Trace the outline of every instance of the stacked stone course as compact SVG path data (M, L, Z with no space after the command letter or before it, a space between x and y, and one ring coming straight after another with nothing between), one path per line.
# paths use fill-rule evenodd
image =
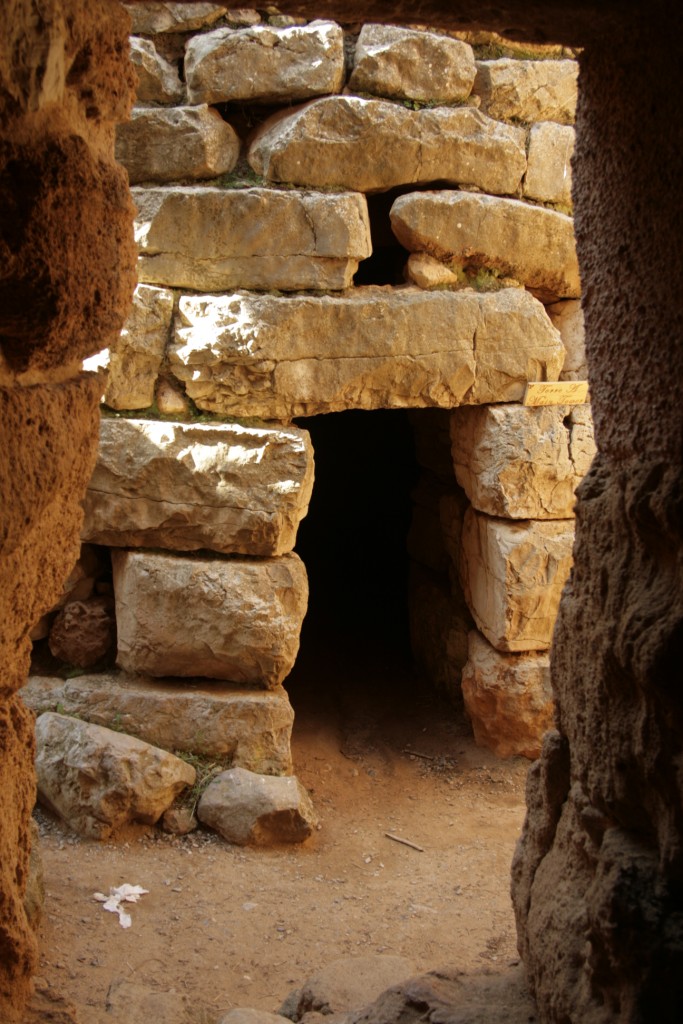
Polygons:
M313 485L313 455L307 432L291 424L294 417L351 409L432 410L413 414L422 473L408 547L413 560L411 629L416 659L434 680L455 694L462 685L477 739L502 754L535 755L552 717L547 655L561 589L571 566L573 493L592 456L592 433L588 406L533 409L521 404L528 381L585 380L577 266L569 204L577 69L573 60L479 60L463 39L411 29L364 25L347 70L343 27L329 22L294 23L205 6L154 12L136 4L130 52L139 72L138 105L118 133L117 152L134 186L139 283L127 328L109 352L99 459L86 500L85 541L112 547L122 702L131 689L172 693L184 717L197 676L221 681L214 700L245 714L240 738L228 744L236 765L275 774L290 770L289 755L264 742L261 763L244 737L259 714L276 719L282 736L283 681L295 660L307 596L305 569L292 549ZM400 189L391 211L391 228L405 252L405 283L353 286L354 275L372 250L367 194ZM92 717L98 681L88 676L69 685L68 710ZM66 698L63 682L39 680L28 695L37 707ZM173 749L193 749L192 736L179 717L163 736ZM227 744L217 737L205 753L225 753ZM144 736L145 724L130 722L130 730ZM244 133L245 108L255 130Z

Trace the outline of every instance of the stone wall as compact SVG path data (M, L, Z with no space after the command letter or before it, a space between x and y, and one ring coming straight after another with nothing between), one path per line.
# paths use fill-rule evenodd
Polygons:
M411 633L416 660L426 675L458 699L461 682L476 738L500 754L536 756L553 715L547 655L561 590L571 566L574 491L593 455L589 406L535 408L522 404L527 382L585 379L578 271L570 212L577 64L562 49L483 60L457 35L371 25L345 31L338 23L234 12L137 6L133 11L132 58L138 70L138 103L117 136L117 150L134 186L139 283L124 334L107 354L99 459L87 493L83 540L111 548L122 706L128 707L128 677L176 681L166 699L184 700L180 678L221 680L221 700L245 714L240 744L217 737L205 751L258 771L289 771L288 749L277 759L254 726L254 707L269 724L287 699L281 685L295 661L307 597L306 572L293 549L313 486L313 454L307 432L292 419L348 409L413 408L417 447L423 470L408 543L411 556ZM98 662L114 632L102 633L102 647L83 642L101 621L105 587L85 566L55 620L42 623L53 653L86 668ZM58 705L107 725L94 676L69 684L34 680L25 698L37 709ZM174 750L194 741L180 719L163 740ZM141 714L132 731L159 742L156 718ZM380 192L390 193L383 207L372 202Z

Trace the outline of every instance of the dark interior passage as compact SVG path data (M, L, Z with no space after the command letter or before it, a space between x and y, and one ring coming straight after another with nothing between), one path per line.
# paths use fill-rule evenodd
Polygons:
M408 560L405 543L411 516L410 494L418 475L411 427L405 411L352 411L302 419L297 422L310 431L315 454L316 477L308 516L300 524L296 550L306 565L310 586L309 609L303 626L299 659L286 685L292 695L307 675L324 661L326 675L350 686L370 669L378 686L383 672L396 674L396 665L401 663L403 676L411 664L408 619Z

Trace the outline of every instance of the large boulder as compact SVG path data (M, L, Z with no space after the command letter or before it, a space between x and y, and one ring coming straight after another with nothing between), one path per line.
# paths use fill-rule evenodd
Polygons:
M132 185L142 182L168 182L186 179L209 179L233 170L240 154L240 140L233 128L223 120L217 111L205 105L175 107L171 109L155 107L135 107L131 113L130 120L118 126L116 140L116 157L126 168Z
M308 432L294 426L270 427L243 426L237 423L188 423L103 417L100 426L100 442L98 460L85 497L83 537L95 543L120 547L137 546L186 551L205 549L230 554L277 556L293 549L299 522L306 514L313 484L313 455Z
M151 104L170 105L182 102L185 90L175 67L158 53L153 42L148 39L130 37L130 57L137 74L137 101L142 104Z
M519 288L481 294L469 289L456 292L427 292L412 288L369 287L355 289L344 296L277 297L268 295L184 296L180 299L174 341L169 350L170 367L200 408L224 415L249 415L278 420L354 408L440 407L520 400L528 380L556 380L565 357L560 339L539 302Z
M133 737L53 712L44 712L36 721L36 769L39 799L50 809L64 819L72 829L82 835L97 839L106 839L118 828L130 822L155 823L178 795L195 781L196 773L194 768L174 755Z
M574 533L574 520L544 521L529 520L517 521L498 519L477 513L471 507L464 516L459 565L464 594L476 624L492 645L502 652L549 650L562 590L571 570Z
M410 252L425 252L460 265L488 269L519 280L543 301L551 302L564 297L578 297L581 291L572 219L564 214L516 200L472 193L444 190L403 195L396 200L391 209L391 225L397 238Z
M523 195L531 199L556 204L569 208L572 203L571 189L572 183L571 160L574 151L575 133L573 126L555 124L554 122L542 122L531 127L529 134L527 169L523 185Z
M175 188L132 189L137 208L136 235L140 251L139 274L141 281L204 291L239 288L295 290L306 289L342 289L350 285L359 261L372 253L366 200L362 195L309 193L258 188L227 189L205 186Z
M229 842L238 845L264 846L273 844L302 842L312 834L317 824L317 817L308 794L295 776L283 776L279 777L260 775L241 768L232 768L213 779L201 797L197 810L199 820L216 831Z
M576 108L578 85L578 63L573 60L524 60L505 58L494 60L477 62L477 72L473 92L480 97L483 109L492 117L527 122L554 121L563 124L573 124Z
M477 72L472 49L468 44L444 35L387 25L365 24L361 29L355 49L354 64L349 83L350 89L383 97L429 102L453 103L465 100L470 94Z
M260 560L195 557L119 549L112 551L118 634L118 663L124 670L158 676L205 677L267 688L277 687L291 670L298 651L300 630L307 604L308 592L306 570L296 554Z
M197 681L152 679L118 672L79 675L67 680L56 677L31 677L22 691L23 702L38 714L59 708L66 714L102 726L124 731L160 748L231 760L233 765L264 774L282 775L291 773L292 765L290 742L294 715L286 691L281 686L267 691Z
M280 113L267 120L254 135L247 157L254 170L272 180L311 186L333 186L367 192L386 190L402 184L442 181L454 184L469 184L497 194L515 193L526 169L525 131L494 121L471 107L444 107L415 111L396 103L350 96L318 99L286 115Z
M539 757L544 733L553 726L554 708L550 678L549 654L536 652L503 653L491 646L478 631L471 630L468 640L468 659L462 673L462 691L466 711L471 721L476 742L503 758L519 755L532 759Z
M195 103L251 102L264 103L290 103L340 91L344 82L344 47L342 27L328 21L314 21L307 25L278 28L270 25L259 25L242 29L221 28L191 38L186 47L184 67L189 101Z
M149 408L154 401L155 383L159 373L169 335L174 303L173 293L167 289L140 284L135 289L132 307L125 325L116 344L110 349L104 400L110 408L132 410Z
M564 407L560 406L528 407L515 403L456 409L451 415L451 427L453 458L457 480L476 509L489 515L518 519L561 519L574 517L575 489L587 471L595 451L589 406Z

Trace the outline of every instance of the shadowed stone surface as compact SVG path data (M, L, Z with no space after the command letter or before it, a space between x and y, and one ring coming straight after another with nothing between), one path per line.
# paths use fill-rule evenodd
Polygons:
M292 427L247 427L234 423L196 424L105 418L101 422L98 460L86 494L82 537L102 545L153 547L183 551L206 549L219 552L269 556L283 554L293 548L299 522L306 513L313 483L313 454L307 431Z
M451 417L451 433L456 477L476 509L489 515L518 519L562 519L574 516L576 488L587 471L595 451L589 406L530 407L502 404L490 406L455 410Z
M307 792L295 776L276 777L261 775L238 768L233 768L215 777L203 793L197 808L197 815L200 821L216 831L229 842L239 845L269 846L280 843L299 843L310 837L317 823L317 817Z
M359 261L372 253L366 199L362 196L290 192L262 189L224 190L207 186L132 190L137 207L136 236L140 250L139 273L141 281L202 290L241 288L295 290L304 289L342 289L350 285Z
M281 686L268 691L253 690L189 679L180 682L115 672L79 676L68 680L55 677L31 677L22 691L23 702L38 714L59 707L66 713L105 727L115 726L155 746L213 757L232 758L234 765L263 774L290 774L292 769L290 743L293 713L287 694Z
M563 214L515 200L484 195L452 191L405 194L396 200L391 209L392 230L402 245L411 251L424 251L434 256L451 260L460 265L486 268L517 279L544 301L581 295L572 219Z
M475 61L471 47L465 43L448 37L399 27L365 23L361 29L355 50L353 70L349 80L350 89L379 96L426 101L456 102L466 99L471 91L476 73Z
M280 684L292 668L299 646L299 633L307 605L308 591L306 570L296 554L262 560L207 558L117 550L112 551L118 634L118 664L127 671L147 673L154 676L208 677L271 689Z
M401 184L440 181L475 185L494 194L515 192L526 169L525 134L521 129L496 122L474 109L446 107L416 111L381 100L344 96L316 100L285 116L278 114L266 121L255 134L247 156L253 169L271 180L313 186L332 186L368 192L385 190Z
M130 822L155 823L180 792L195 781L196 773L193 767L171 754L133 737L53 712L45 712L36 721L36 766L39 799L79 834L96 839L106 839L118 828Z
M571 569L574 526L573 520L545 521L530 520L516 521L492 518L470 509L465 513L462 535L462 551L459 557L460 576L466 600L477 625L493 646L502 651L549 650L562 590Z
M240 141L233 128L223 120L217 111L205 105L172 108L136 107L131 113L131 120L117 127L116 158L126 167L131 185L143 182L167 182L185 179L209 179L233 170L239 157Z
M543 734L553 725L554 708L550 680L549 654L545 653L526 652L517 654L502 653L490 645L481 634L473 629L468 637L468 660L462 671L462 690L466 711L472 723L476 742L492 751L499 757L523 756L533 760L539 756Z
M588 380L588 370L586 362L584 318L580 300L566 300L549 305L547 311L555 327L559 330L566 353L564 365L560 376L560 380Z
M561 124L570 124L574 121L577 98L578 65L574 60L534 61L505 58L498 60L477 62L477 75L473 90L474 94L481 97L482 107L492 118L513 119L526 122L555 121Z
M255 102L294 102L329 93L339 93L344 81L343 33L340 26L330 22L315 21L307 25L279 28L266 24L238 30L223 28L192 38L187 44L184 63L189 103Z
M104 401L110 408L130 410L149 408L154 401L154 390L169 335L174 302L171 290L140 284L135 289L132 309L119 338L110 350L105 389Z
M132 37L130 41L130 56L138 78L136 97L140 104L151 104L170 105L182 102L185 90L180 80L177 69L158 53L152 40Z
M398 288L360 287L341 297L284 297L245 295L182 297L169 359L171 368L200 408L226 415L256 415L270 420L354 408L446 407L521 399L527 380L556 379L565 355L558 336L541 305L520 288L482 294L469 289L456 292L426 292L412 288Z

